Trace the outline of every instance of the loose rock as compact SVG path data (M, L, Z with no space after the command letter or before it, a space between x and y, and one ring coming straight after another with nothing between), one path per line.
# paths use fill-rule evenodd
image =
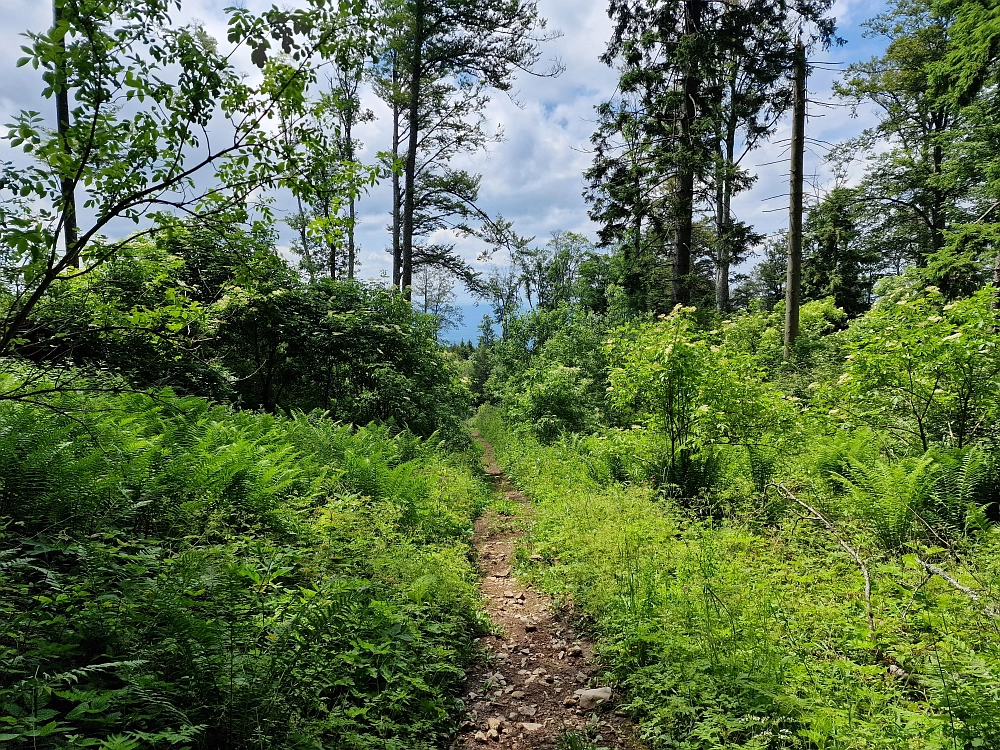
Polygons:
M601 703L609 701L612 697L612 693L611 689L607 687L575 691L579 699L579 705L582 710L591 710Z

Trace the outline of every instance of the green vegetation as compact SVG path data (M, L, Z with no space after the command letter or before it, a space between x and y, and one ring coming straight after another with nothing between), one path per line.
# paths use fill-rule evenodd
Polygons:
M162 392L130 395L58 394L44 399L44 408L15 401L0 402L0 474L2 480L0 584L3 634L0 638L0 738L13 747L274 747L429 748L441 746L453 730L461 705L454 699L479 616L468 556L472 516L487 497L483 484L435 441L374 426L352 429L314 413L280 417L244 412Z
M428 750L448 746L460 725L475 635L487 631L472 572L472 519L490 504L502 529L529 530L518 569L574 610L599 639L604 662L651 749L716 750L959 750L1000 747L1000 121L1000 4L995 0L894 0L865 28L886 43L881 56L849 66L833 91L848 108L877 108L869 129L828 153L835 182L805 210L794 201L789 234L766 237L735 216L733 200L757 181L747 157L770 138L802 91L806 51L839 44L830 0L610 0L611 38L601 59L616 71L617 89L598 109L586 194L600 243L566 230L539 244L479 204L483 178L464 161L501 137L484 108L495 92L513 93L516 73L558 76L561 66L538 68L550 32L535 0L302 0L292 9L225 9L225 43L192 18L174 24L181 0L54 0L51 26L26 33L20 67L35 74L44 107L12 113L0 157L0 744L19 750L93 748ZM358 205L381 180L392 182L385 281L359 281ZM477 426L537 512L490 494L468 432L475 404ZM460 316L457 282L490 305L478 343L444 347L438 339ZM384 143L367 152L357 140L370 96L392 111ZM596 748L599 722L557 738L562 749ZM478 241L483 262L506 254L507 265L481 274L465 242ZM278 211L293 234L290 264L279 249ZM756 251L764 260L743 277L733 271Z
M520 570L559 598L571 601L600 637L609 675L628 691L628 707L652 748L974 748L1000 744L996 679L1000 669L996 505L1000 490L995 427L1000 391L993 288L950 301L921 271L881 283L873 310L843 326L844 314L829 301L807 303L795 361L782 362L781 311L747 313L724 320L700 321L693 308L679 308L655 321L605 327L608 393L604 399L583 397L583 380L565 374L587 372L588 361L551 358L553 338L539 346L520 376L492 380L500 406L483 406L476 422L517 486L537 503L536 519ZM566 403L595 405L585 425L566 412ZM525 380L546 385L538 391L525 390Z

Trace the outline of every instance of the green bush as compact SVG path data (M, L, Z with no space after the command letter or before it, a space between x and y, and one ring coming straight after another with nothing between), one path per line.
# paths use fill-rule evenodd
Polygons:
M468 552L472 515L485 500L485 486L432 442L377 426L351 428L316 414L283 417L234 411L166 392L148 395L54 394L37 404L0 400L0 664L0 739L13 748L120 747L438 748L451 736L461 709L456 696L479 617Z

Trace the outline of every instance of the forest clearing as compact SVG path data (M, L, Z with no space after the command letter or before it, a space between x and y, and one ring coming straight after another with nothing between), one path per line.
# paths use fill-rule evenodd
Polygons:
M0 52L0 413L0 748L399 750L968 750L1000 747L1000 3L995 0L891 0L874 8L848 0L610 0L299 0L291 7L170 0L60 0L12 8ZM474 335L462 317L476 303L485 314Z

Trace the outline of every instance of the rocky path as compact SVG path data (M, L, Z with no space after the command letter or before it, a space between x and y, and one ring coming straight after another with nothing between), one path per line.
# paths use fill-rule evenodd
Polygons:
M453 750L480 748L558 748L568 750L590 750L597 748L639 750L631 722L615 709L615 693L598 681L591 643L574 632L570 625L553 610L551 598L520 583L512 575L513 555L523 532L516 523L490 510L477 520L474 540L478 551L483 593L491 619L498 627L498 634L484 636L482 644L491 658L469 677L465 699L469 716L453 746ZM485 451L484 464L498 490L531 513L525 497L515 490L497 466L492 447L477 436Z

